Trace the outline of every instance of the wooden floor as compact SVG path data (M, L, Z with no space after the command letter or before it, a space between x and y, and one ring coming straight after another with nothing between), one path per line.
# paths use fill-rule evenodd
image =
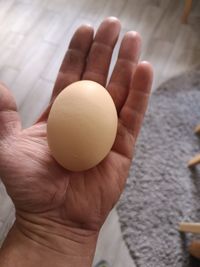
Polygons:
M30 125L37 117L47 103L60 65L71 36L76 27L83 23L91 23L96 29L101 20L110 15L118 17L122 23L122 32L120 39L127 30L138 30L143 39L142 59L148 60L153 64L155 72L154 89L165 80L200 64L200 0L193 1L193 6L188 25L182 25L180 19L183 8L184 0L41 0L0 0L0 79L9 86L16 98L19 110L23 120L24 127ZM122 244L116 211L105 227L108 234L103 234L98 246L96 259L100 259L103 255L108 256L111 266L115 267L122 266L119 261L114 260L116 254L123 259L123 267L135 266L130 260L128 254ZM0 184L0 239L2 241L13 219L14 212L11 203L8 198L2 184ZM110 246L108 239L110 230L116 233L115 245L111 251L104 246ZM117 49L115 49L112 62L113 67L117 54ZM109 258L108 253L114 255Z

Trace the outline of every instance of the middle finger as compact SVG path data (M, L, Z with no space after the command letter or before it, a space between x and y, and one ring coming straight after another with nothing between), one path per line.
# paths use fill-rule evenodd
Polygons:
M121 26L119 20L113 17L109 17L102 22L95 36L90 52L88 57L88 61L82 79L95 81L99 83L104 86L106 85L106 82L113 50L118 38Z

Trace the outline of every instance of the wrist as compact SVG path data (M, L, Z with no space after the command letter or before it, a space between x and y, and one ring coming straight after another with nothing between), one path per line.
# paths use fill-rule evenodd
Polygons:
M98 233L79 229L75 229L64 226L58 225L54 222L50 222L44 219L43 224L37 224L37 220L33 222L32 220L28 221L18 217L13 227L9 233L7 239L6 239L0 252L0 265L3 267L12 267L14 262L16 267L20 266L21 267L25 266L28 267L38 266L47 267L64 267L81 266L89 267L92 263L98 237Z

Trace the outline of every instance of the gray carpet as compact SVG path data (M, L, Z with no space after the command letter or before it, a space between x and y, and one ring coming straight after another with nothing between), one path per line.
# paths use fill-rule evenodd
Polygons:
M136 156L131 168L126 188L120 200L117 208L120 219L122 232L126 243L132 256L138 267L177 267L200 266L199 262L195 264L193 260L191 261L186 248L192 237L190 234L185 235L178 232L178 226L180 221L191 221L200 222L200 166L192 170L187 168L187 161L194 155L200 151L200 137L194 135L193 130L196 125L200 123L200 70L195 70L166 82L152 95L149 108L136 149Z

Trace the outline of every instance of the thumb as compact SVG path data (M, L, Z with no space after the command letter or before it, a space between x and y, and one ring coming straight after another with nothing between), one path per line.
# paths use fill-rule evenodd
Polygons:
M17 111L17 107L14 98L11 93L6 87L4 84L0 83L0 141L5 137L6 137L13 134L21 129L21 124L19 115Z

